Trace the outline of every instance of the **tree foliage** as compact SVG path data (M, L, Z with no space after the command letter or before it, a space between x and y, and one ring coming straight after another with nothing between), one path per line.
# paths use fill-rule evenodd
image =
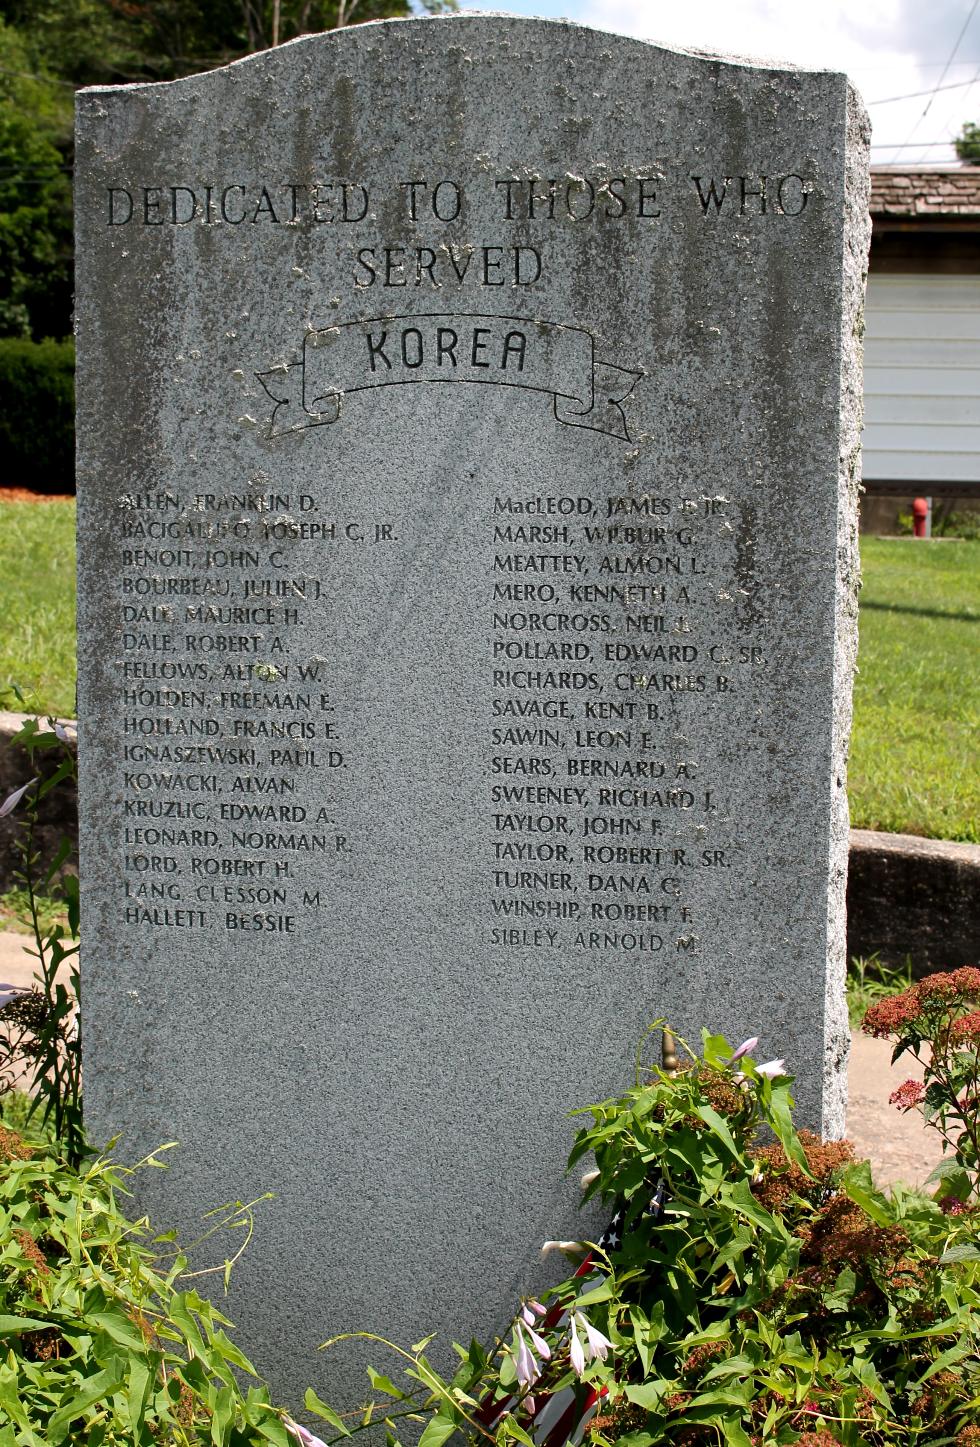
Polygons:
M432 13L455 9L458 0L0 0L0 337L63 338L70 333L72 252L71 187L73 90L84 85L169 80L209 69L305 34L383 18L407 16L420 9Z
M969 164L980 164L980 124L973 122L965 122L961 134L954 142L957 155L960 160Z

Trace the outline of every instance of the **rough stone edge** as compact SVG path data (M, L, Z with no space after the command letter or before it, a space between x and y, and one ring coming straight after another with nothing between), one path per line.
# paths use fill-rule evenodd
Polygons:
M489 21L507 21L523 26L535 24L591 33L612 41L648 47L710 63L720 63L742 68L792 73L809 76L843 74L843 72L826 67L804 65L782 57L722 52L690 45L678 45L649 36L641 37L608 30L604 27L560 17L524 16L507 11L481 10L431 15L413 15L378 19L336 29L301 35L274 47L252 53L206 71L165 81L151 81L85 86L76 91L76 98L167 87L188 86L218 72L267 61L269 57L299 46L320 43L338 36L376 32L381 27L477 24Z
M840 1139L846 1131L847 1087L846 1063L851 1046L845 990L847 955L846 883L849 846L849 811L846 787L852 708L852 688L857 656L860 565L858 537L858 497L860 489L863 406L863 355L864 305L871 232L870 199L870 119L858 92L846 81L842 132L844 200L842 244L842 304L840 346L840 403L838 501L836 559L831 778L832 795L829 836L826 954L824 1069L822 1133L825 1139Z

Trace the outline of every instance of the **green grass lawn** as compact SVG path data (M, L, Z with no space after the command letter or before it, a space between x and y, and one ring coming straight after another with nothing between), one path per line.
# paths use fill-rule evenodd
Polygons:
M71 717L75 710L75 507L73 502L0 502L0 708L30 710ZM28 700L21 706L9 691L17 684Z
M856 826L977 842L980 837L980 792L977 739L980 714L978 650L980 610L980 541L862 540L864 585L861 596L859 673L856 682L850 781L852 823ZM0 697L16 683L39 711L71 716L74 711L75 671L74 505L70 503L0 503L0 617ZM19 707L8 695L4 707Z
M853 728L849 784L853 826L961 840L980 841L980 778L978 736L980 711L980 542L866 538L862 540L863 587L861 592L859 672L855 683Z

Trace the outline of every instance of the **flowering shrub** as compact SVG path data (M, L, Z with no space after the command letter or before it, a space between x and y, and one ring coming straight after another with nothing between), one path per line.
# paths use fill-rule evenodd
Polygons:
M250 1364L225 1333L226 1319L195 1290L184 1258L153 1239L147 1221L131 1222L119 1208L117 1197L131 1171L99 1160L74 1170L53 1142L28 1141L0 1126L0 1337L0 1444L4 1447L67 1447L81 1443L114 1447L148 1447L158 1443L220 1447L295 1447L279 1409L274 1408ZM239 1250L251 1230L251 1208L237 1205L220 1212L211 1228L234 1230ZM252 1379L244 1388L238 1374Z
M765 1444L980 1447L980 1249L978 1245L980 970L961 970L924 981L869 1010L864 1027L874 1035L897 1035L895 1058L908 1051L922 1062L926 1079L906 1081L892 1096L899 1109L921 1109L950 1148L935 1201L897 1186L886 1198L846 1145L795 1132L784 1061L754 1062L755 1039L733 1048L710 1034L676 1073L638 1065L636 1084L622 1096L586 1108L569 1167L595 1155L584 1196L603 1201L611 1224L577 1271L538 1300L528 1299L493 1346L456 1347L460 1367L446 1378L427 1357L430 1337L407 1349L386 1342L403 1364L399 1381L369 1368L370 1401L344 1417L309 1390L305 1406L341 1439L372 1426L427 1447L458 1437L473 1447L564 1447L588 1433L593 1447L761 1447ZM128 1222L115 1201L127 1172L104 1161L88 1161L81 1128L77 1039L70 1028L72 1000L55 976L71 952L57 935L45 941L33 911L41 970L36 991L0 1000L0 1019L11 1062L27 1054L53 1139L31 1145L0 1126L0 1329L7 1355L0 1365L0 1447L95 1446L323 1447L322 1439L271 1404L266 1387L240 1383L254 1371L224 1332L225 1319L191 1287L184 1257L163 1255L146 1222ZM251 1207L236 1204L218 1215L216 1227L251 1233ZM8 813L31 797L34 780L0 805Z
M0 802L0 818L19 809L24 823L20 841L20 865L15 875L24 888L29 924L35 939L32 952L38 963L34 985L26 992L0 984L0 1096L26 1074L40 1115L72 1163L78 1164L84 1152L81 1110L81 1056L75 1012L79 994L79 979L75 960L78 950L78 881L72 874L60 874L71 848L65 839L41 877L35 844L39 803L47 793L78 773L66 726L50 718L50 730L41 730L38 719L28 718L13 738L27 753L35 776ZM64 900L69 928L55 921L46 927L41 921L40 894L56 887ZM40 759L47 753L55 753L57 765L41 779ZM68 986L62 979L63 967L70 969Z
M879 1001L868 1010L861 1029L877 1038L894 1038L893 1062L908 1054L923 1068L924 1080L908 1079L890 1095L890 1102L902 1111L919 1109L928 1125L940 1132L946 1157L934 1175L941 1182L940 1203L949 1214L960 1213L980 1196L980 968L966 967L947 973L933 974L898 994Z
M598 1168L584 1194L604 1201L612 1226L582 1269L536 1301L527 1301L491 1349L456 1347L460 1367L450 1379L434 1369L424 1342L401 1354L403 1377L397 1382L372 1370L370 1402L342 1425L351 1432L364 1420L387 1420L390 1446L399 1442L399 1418L424 1422L420 1447L438 1447L455 1433L470 1442L557 1447L586 1430L596 1447L704 1447L796 1443L803 1447L943 1443L972 1447L980 1414L980 1260L975 1209L948 1215L939 1203L897 1186L889 1198L874 1188L867 1163L855 1163L847 1143L827 1143L792 1128L790 1079L778 1061L755 1065L748 1043L735 1052L722 1037L705 1035L702 1052L673 1076L651 1066L624 1096L589 1107L572 1153L572 1167L592 1152Z

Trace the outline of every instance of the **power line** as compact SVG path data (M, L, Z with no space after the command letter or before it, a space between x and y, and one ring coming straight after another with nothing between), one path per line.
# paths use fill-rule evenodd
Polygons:
M974 88L980 79L980 67L974 74L972 85L952 99L947 96L945 114L940 118L934 109L933 113L932 128L946 131L951 137L955 149L956 142L955 137L959 134L964 114L973 110L973 98L976 93ZM928 160L927 154L923 153L921 160Z
M945 91L972 86L976 80L976 75L971 79L936 87L930 90L925 90L866 102L867 105L878 105L927 96L933 96L940 90Z
M943 82L976 11L980 0L973 0L970 10L959 33L934 90L923 111L910 131L901 147L895 147L896 150L905 148L911 141L916 131L928 112L935 94Z
M871 142L871 148L898 150L903 149L915 149L920 150L932 148L946 147L952 149L955 143L951 138L943 141L925 142L883 143Z
M980 0L973 0L973 4L956 41L941 75L933 96L940 89L968 27L977 9ZM932 102L931 96L923 112L923 117L927 114Z
M974 0L970 7L970 12L963 23L963 27L958 34L955 43L950 52L950 56L945 63L935 89L936 91L947 76L947 72L950 68L955 55L960 47L960 43L967 32L967 28L977 11L977 4L980 0ZM895 150L905 150L914 135L924 121L932 103L932 99L935 95L935 91L925 104L925 109L899 147L895 145ZM926 141L926 146L922 146L923 150L930 144Z

